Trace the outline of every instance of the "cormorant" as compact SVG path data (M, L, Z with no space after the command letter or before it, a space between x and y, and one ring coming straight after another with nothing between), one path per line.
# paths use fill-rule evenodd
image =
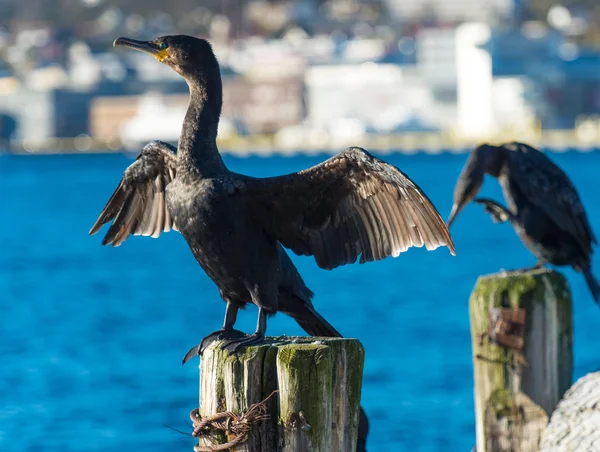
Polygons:
M235 352L242 346L259 342L265 335L267 317L279 311L292 316L309 335L337 337L341 335L315 309L311 301L313 294L306 286L283 246L300 255L313 255L321 268L328 269L355 262L360 255L360 263L398 255L412 246L425 246L429 251L445 244L454 255L454 247L446 224L422 190L400 171L360 148L352 147L309 169L279 177L255 178L231 172L225 165L217 148L216 139L222 103L222 86L219 65L210 45L206 40L181 35L163 37L147 42L117 38L113 45L128 47L149 54L181 75L189 85L190 99L176 153L172 146L158 141L147 144L135 162L127 168L120 183L90 231L93 235L106 223L113 221L102 243L118 246L131 235L159 236L161 232L175 229L181 232L199 264L216 284L226 305L225 319L222 328L208 336L185 356L184 363L214 339L225 339L228 351ZM237 314L249 301L258 306L258 320L255 333L249 337L234 329Z
M579 272L583 273L594 300L598 303L600 296L600 286L591 271L592 244L597 243L578 193L565 173L541 152L527 144L512 142L500 146L480 145L472 152L458 179L454 192L454 202L448 221L449 227L464 206L471 200L482 205L496 223L509 221L524 244L539 260L534 268L542 267L547 263L558 266L569 265ZM499 180L508 208L490 199L474 199L483 183L485 172Z

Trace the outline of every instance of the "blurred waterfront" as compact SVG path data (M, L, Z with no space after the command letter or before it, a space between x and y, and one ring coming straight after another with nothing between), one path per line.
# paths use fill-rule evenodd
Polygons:
M131 159L122 155L65 155L57 156L0 156L3 209L10 214L0 225L0 311L2 315L0 354L4 362L0 371L0 451L58 451L191 450L194 443L164 425L188 432L188 413L197 403L197 363L180 366L181 355L204 335L220 326L224 309L215 286L196 263L181 235L171 232L156 240L135 236L119 248L101 247L101 237L86 234ZM468 206L452 230L458 253L454 258L444 248L431 252L413 248L396 259L343 267L329 272L318 268L312 258L292 257L310 288L316 293L315 306L346 336L360 338L366 349L363 401L371 420L368 452L399 451L469 451L474 443L473 384L467 299L478 275L531 265L535 262L508 225L494 225L478 205ZM466 157L447 153L429 155L421 153L413 156L391 155L385 158L409 174L425 191L444 216L450 211L451 189ZM597 332L600 314L581 276L564 268L574 296L574 379L599 368ZM570 152L550 155L574 180L597 233L600 223L600 198L596 195L600 153ZM225 158L231 169L257 176L287 173L316 164L327 156ZM281 314L269 322L268 334L303 334L294 321ZM240 330L253 331L256 309L250 306L238 321ZM500 189L490 180L481 195L500 199ZM596 252L592 265L600 269L600 258Z
M299 149L336 149L384 137L377 149L411 151L415 148L403 138L406 133L424 133L429 147L466 147L482 140L520 140L547 146L559 140L571 148L600 146L600 51L600 7L595 0L571 0L560 4L547 0L456 0L432 1L423 6L420 0L249 0L205 1L183 0L169 6L157 1L76 0L0 0L0 139L13 152L58 152L69 147L80 151L134 149L152 138L176 142L187 103L187 86L173 71L144 54L110 47L117 35L149 40L161 35L185 33L210 39L221 64L225 100L219 134L223 147L240 154L258 147L263 152L292 153Z

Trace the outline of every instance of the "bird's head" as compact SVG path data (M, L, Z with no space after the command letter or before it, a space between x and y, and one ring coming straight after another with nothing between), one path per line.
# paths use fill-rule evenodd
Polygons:
M485 174L489 161L490 151L493 147L487 144L483 144L474 149L471 153L457 181L454 191L453 205L448 220L448 227L450 227L460 212L478 193L483 183Z
M119 36L112 45L125 47L144 52L152 56L160 62L169 66L189 82L195 79L204 79L217 77L220 79L218 62L208 41L202 39L184 35L162 36L151 41L139 41Z

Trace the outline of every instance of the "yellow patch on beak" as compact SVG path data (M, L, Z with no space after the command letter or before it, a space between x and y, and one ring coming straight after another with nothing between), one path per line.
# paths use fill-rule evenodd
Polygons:
M166 58L169 56L168 51L168 49L164 49L159 51L153 55L157 60L161 62Z

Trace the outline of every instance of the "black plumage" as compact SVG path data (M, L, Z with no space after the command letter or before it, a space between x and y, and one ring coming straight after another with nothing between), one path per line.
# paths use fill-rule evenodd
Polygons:
M578 193L567 175L545 155L527 144L512 142L499 146L481 145L472 152L458 180L454 194L454 202L448 222L450 226L465 205L472 200L483 205L495 222L509 221L524 244L538 259L537 268L548 263L559 266L570 265L577 271L583 273L593 297L598 302L600 298L600 286L591 272L592 245L597 243ZM492 200L480 198L474 199L482 185L485 173L499 179L508 208Z
M282 246L302 255L313 255L321 268L331 269L360 259L361 263L398 255L412 246L425 246L428 250L446 245L454 255L454 247L445 223L424 193L402 172L359 148L349 148L315 167L284 176L259 179L231 172L224 164L216 145L217 128L222 105L222 89L218 63L207 41L186 36L167 36L147 43L119 37L114 43L149 53L184 77L190 87L190 100L177 151L170 145L156 141L146 145L137 159L125 172L119 185L89 233L95 233L106 223L113 221L102 243L118 246L131 235L141 234L155 237L172 228L181 232L198 262L218 287L227 305L223 328L204 339L225 338L232 350L258 341L266 334L266 316L280 311L293 317L308 334L319 336L337 336L341 335L313 308L311 293ZM250 301L259 307L257 330L248 338L233 328L238 310ZM196 351L195 347L185 356L187 361Z

